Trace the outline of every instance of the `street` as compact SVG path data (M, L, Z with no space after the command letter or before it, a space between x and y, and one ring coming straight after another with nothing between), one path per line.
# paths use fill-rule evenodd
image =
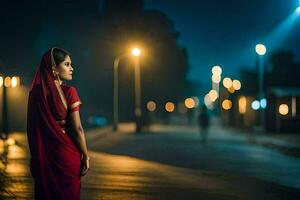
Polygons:
M164 199L300 199L299 171L300 159L285 155L275 150L254 144L245 135L230 132L216 127L211 130L207 144L201 144L197 128L193 126L179 126L155 125L151 127L152 133L134 134L127 130L115 133L98 134L96 130L92 133L87 133L91 159L91 168L88 174L83 178L82 189L82 199L131 199L135 200L153 199L157 200ZM28 154L22 144L26 144L24 134L15 134L15 138L18 145L10 146L9 163L4 170L5 174L1 176L1 191L0 198L5 199L33 199L33 193L32 180L29 175Z

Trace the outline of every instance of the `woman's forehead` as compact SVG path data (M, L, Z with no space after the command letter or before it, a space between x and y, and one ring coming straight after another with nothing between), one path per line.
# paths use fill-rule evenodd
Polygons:
M71 59L69 55L67 55L64 61L65 62L71 62Z

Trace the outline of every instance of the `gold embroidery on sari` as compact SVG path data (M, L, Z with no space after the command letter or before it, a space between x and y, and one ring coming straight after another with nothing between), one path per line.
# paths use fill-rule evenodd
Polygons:
M74 103L70 106L70 109L73 109L81 104L83 104L79 101L78 101Z
M58 81L56 79L54 82L55 84L61 99L64 106L67 111L67 104L64 94Z

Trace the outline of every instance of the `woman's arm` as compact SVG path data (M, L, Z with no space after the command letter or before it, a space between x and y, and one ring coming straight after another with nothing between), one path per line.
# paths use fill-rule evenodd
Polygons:
M72 130L70 134L73 134L71 135L74 140L75 143L79 149L82 154L82 161L83 167L82 172L82 176L86 174L89 168L89 160L87 148L86 141L83 128L82 127L79 111L73 111L75 112L71 112L70 117L71 124L73 129Z

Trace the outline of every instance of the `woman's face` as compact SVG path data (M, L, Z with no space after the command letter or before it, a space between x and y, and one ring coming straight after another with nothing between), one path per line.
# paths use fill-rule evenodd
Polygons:
M71 58L68 56L66 56L65 60L59 64L56 68L57 71L61 80L65 81L72 80L72 76L73 70L71 63Z

